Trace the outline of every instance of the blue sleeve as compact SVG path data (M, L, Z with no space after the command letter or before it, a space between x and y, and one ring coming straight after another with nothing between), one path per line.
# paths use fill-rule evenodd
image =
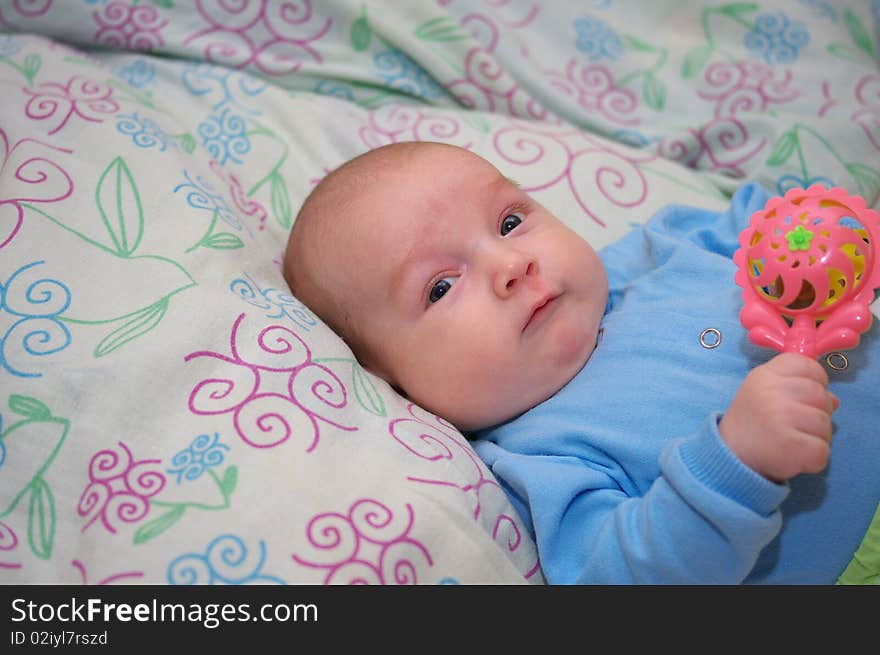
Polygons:
M684 241L688 241L703 249L730 258L739 246L738 239L741 232L747 225L752 214L763 208L771 196L765 189L756 183L748 183L739 188L732 197L728 208L721 212L682 205L669 205L660 210L643 226L632 231L619 240L603 249L599 253L607 273L609 285L609 308L613 307L627 285L637 278L654 270Z
M506 451L490 441L475 443L481 456L529 511L545 577L553 584L739 584L752 569L761 550L778 534L782 524L779 506L788 494L788 486L774 484L744 466L722 441L717 429L718 415L712 415L696 434L671 441L660 458L661 474L642 497L628 496L607 470L576 457L521 455Z

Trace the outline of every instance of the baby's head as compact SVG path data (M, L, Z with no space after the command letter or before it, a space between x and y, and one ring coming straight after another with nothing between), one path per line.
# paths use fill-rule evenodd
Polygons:
M348 343L362 365L394 386L411 400L468 432L509 420L551 396L577 373L592 353L607 300L607 279L599 258L589 245L488 162L465 149L438 143L410 142L381 147L353 159L326 176L305 201L291 231L284 262L285 277L293 292Z

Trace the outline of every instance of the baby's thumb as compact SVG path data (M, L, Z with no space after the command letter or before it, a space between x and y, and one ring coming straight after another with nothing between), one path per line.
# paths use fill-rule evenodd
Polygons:
M833 393L829 391L828 394L831 400L833 406L831 411L833 412L837 410L840 404L840 401L838 397Z

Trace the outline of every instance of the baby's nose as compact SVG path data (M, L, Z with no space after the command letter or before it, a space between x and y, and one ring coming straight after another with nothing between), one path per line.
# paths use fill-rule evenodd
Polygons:
M504 298L509 296L515 291L516 287L524 278L536 274L538 269L537 262L531 257L522 253L514 251L507 254L500 262L494 278L494 290L498 296Z

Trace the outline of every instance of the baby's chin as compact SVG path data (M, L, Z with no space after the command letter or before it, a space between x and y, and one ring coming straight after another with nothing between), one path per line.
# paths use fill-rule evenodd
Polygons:
M533 384L526 394L521 390L506 397L496 393L484 403L472 402L482 395L476 391L469 396L473 400L463 407L431 409L429 405L425 408L447 420L463 433L473 433L499 425L514 419L546 401L569 383L581 370L589 359L592 349L583 357L567 363L570 365L557 370L554 375L545 377L541 384Z

